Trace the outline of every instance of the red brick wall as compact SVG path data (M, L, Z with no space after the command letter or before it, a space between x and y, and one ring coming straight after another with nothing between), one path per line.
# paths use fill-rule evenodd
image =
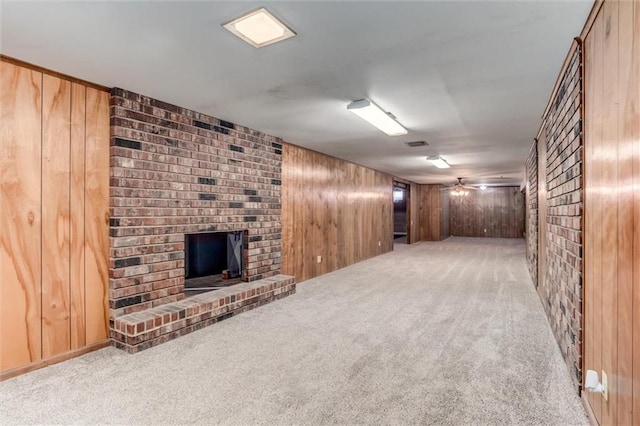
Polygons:
M184 246L186 233L246 230L244 259L245 263L245 280L252 281L278 274L280 270L281 242L281 140L241 126L115 87L112 91L111 105L110 262L109 266L110 288L109 302L112 317L184 299Z
M526 176L527 180L526 185L526 209L527 213L526 222L527 259L527 264L533 283L537 283L537 279L538 235L538 195L537 191L538 185L538 169L537 142L534 142L525 164Z
M547 219L546 247L539 247L545 250L547 262L544 280L540 282L538 289L553 332L570 371L577 391L579 390L582 379L581 366L581 347L583 339L581 326L582 310L582 213L583 206L582 187L582 153L583 147L581 106L582 90L581 50L578 46L564 72L557 92L544 119L545 124L542 130L546 137L546 157Z

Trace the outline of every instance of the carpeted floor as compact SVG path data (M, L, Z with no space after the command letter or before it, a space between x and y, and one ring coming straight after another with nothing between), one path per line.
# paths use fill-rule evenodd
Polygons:
M443 242L416 244L300 284L297 294L133 356L109 348L0 383L0 424L44 423L191 424L299 424L584 425L588 423L526 270L523 240L451 238Z

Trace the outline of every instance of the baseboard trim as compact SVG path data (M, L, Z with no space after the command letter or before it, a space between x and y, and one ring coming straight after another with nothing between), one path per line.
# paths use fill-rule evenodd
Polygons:
M109 346L109 339L95 343L85 347L34 362L23 366L17 367L1 372L0 373L0 382L23 374L49 366L73 358L104 348Z
M588 418L592 426L599 426L599 424L588 401L586 391L583 390L581 393L581 400Z

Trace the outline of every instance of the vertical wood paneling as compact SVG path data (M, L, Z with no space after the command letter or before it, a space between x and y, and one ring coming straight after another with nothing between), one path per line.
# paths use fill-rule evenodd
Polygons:
M288 176L288 180L285 181L283 175L283 182L291 182L287 185L283 185L282 190L290 193L290 198L289 209L295 213L287 216L283 211L283 237L290 226L293 230L292 238L287 241L283 239L283 246L290 245L294 247L294 256L290 259L282 259L283 272L290 271L294 271L297 265L302 265L303 259L303 228L300 224L303 222L305 215L305 204L302 199L307 195L300 189L302 188L304 171L302 170L300 161L301 153L298 148L289 151L283 150L283 169L287 168L296 172ZM290 167L285 167L284 160L288 154L291 156ZM285 217L288 223L284 223ZM293 224L289 225L292 220Z
M0 105L2 114L0 167L2 171L0 206L0 230L1 236L0 259L0 276L2 280L2 296L0 300L0 370L5 370L41 359L41 199L41 154L42 74L0 61Z
M2 118L0 225L2 243L0 253L1 280L0 315L0 372L12 374L23 369L46 365L57 359L67 358L72 351L107 340L108 234L109 174L109 93L61 78L7 62L3 59L0 63L1 70L0 95Z
M419 192L418 185L414 183L410 183L409 186L409 228L408 243L412 244L420 241L419 216Z
M632 74L632 56L624 53L633 51L633 3L624 0L619 4L618 17L618 78L617 93L620 100L619 104L620 112L617 131L619 140L617 164L619 201L618 205L617 258L617 280L618 284L617 301L618 306L617 331L617 359L618 363L617 400L617 420L619 424L633 424L633 381L628 379L633 378L633 327L629 326L633 321L633 233L628 231L634 229L633 216L633 146L634 142L633 123L638 121L639 110L634 110L634 102L637 106L638 96L633 97L634 81L637 77Z
M585 369L607 372L609 397L607 401L598 394L588 394L587 399L599 424L640 424L640 290L639 269L640 249L640 209L638 193L640 178L640 82L640 19L637 2L620 2L606 1L595 18L593 25L585 38L585 227L584 241L585 251Z
M107 338L108 334L108 251L109 247L108 234L109 186L109 94L92 88L86 88L86 140L85 163L85 249L86 341L87 345L101 341Z
M633 40L631 56L631 66L630 81L626 89L629 97L625 101L624 120L626 141L631 140L633 154L633 224L633 301L633 375L631 376L633 384L633 424L640 424L640 260L640 210L640 121L638 117L640 113L640 2L635 0L633 16ZM621 56L627 53L622 51Z
M328 218L326 214L328 207L328 201L325 196L325 190L328 185L327 157L313 152L314 176L311 183L313 188L312 192L312 196L315 201L315 206L312 210L313 250L311 253L312 276L323 275L328 259L321 259L320 263L317 262L317 253L328 258L328 250L332 243L328 241L326 233L327 222Z
M441 240L441 233L440 229L441 221L441 210L442 210L440 194L441 185L420 185L419 188L420 199L419 204L419 217L420 239L424 241L437 241Z
M70 190L70 300L70 327L71 349L77 349L85 346L85 309L84 302L85 298L84 243L84 214L85 208L84 204L85 136L85 101L86 91L85 86L73 82L71 89L71 152L70 159L71 163Z
M344 232L340 232L340 230L345 229L346 223L348 223L347 217L350 210L349 203L349 198L345 190L343 189L348 176L349 164L344 165L344 167L339 167L336 163L336 239L337 243L336 252L336 268L338 269L344 267L349 264L346 258L346 242Z
M589 273L585 278L585 285L591 287L592 306L592 348L591 359L586 361L584 369L591 369L600 373L602 369L602 249L603 240L602 229L603 204L602 195L604 187L602 183L602 120L601 116L603 65L603 46L604 24L603 14L601 12L594 22L589 38L592 38L590 72L590 86L589 97L585 98L585 106L590 107L584 120L592 123L589 133L585 134L585 145L590 147L591 156L584 161L590 163L590 175L586 176L585 189L585 217L593 216L589 222L591 227L585 230L585 246L591 246L591 250L586 254L591 254L591 258L585 257L585 264L590 265ZM602 397L595 394L589 394L591 406L597 419L602 420Z
M393 232L392 177L382 173L315 152L291 145L285 144L283 150L283 207L289 211L282 211L283 247L293 247L283 251L282 269L283 273L294 275L299 282L392 250L393 246ZM321 263L317 263L317 255L322 257Z
M483 190L470 190L466 196L450 196L451 235L457 236L503 238L522 238L524 230L524 194L516 187L496 187Z
M338 186L341 179L343 170L340 166L338 158L329 157L330 164L329 165L330 173L327 190L328 192L328 210L327 214L329 219L329 228L327 232L328 237L331 242L328 248L327 265L326 273L339 268L339 232L338 223L339 201Z
M602 252L607 261L602 261L602 370L608 373L608 387L611 397L602 403L601 425L616 425L617 411L616 403L617 399L616 377L617 365L617 233L618 198L617 170L618 154L617 150L618 112L618 1L607 1L603 7L604 30L603 41L603 72L602 81L607 83L602 85L602 95L601 110L602 130L600 156L602 166L601 185L608 190L602 192L603 214L600 222L602 238Z
M42 357L47 358L70 350L70 296L69 292L70 266L70 212L70 195L69 191L70 177L70 147L71 83L45 74L43 78L42 145L42 248L43 252L42 263Z
M451 235L450 226L451 218L450 199L450 195L449 191L440 191L440 230L440 239L442 240L447 238Z

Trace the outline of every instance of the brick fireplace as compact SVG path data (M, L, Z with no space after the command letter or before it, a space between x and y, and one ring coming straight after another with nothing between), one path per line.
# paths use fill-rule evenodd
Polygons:
M109 302L112 336L117 341L127 340L119 334L117 320L132 322L132 315L179 302L185 298L185 235L213 232L244 231L242 255L243 271L242 280L249 284L268 278L272 287L277 287L281 253L281 188L282 140L254 130L115 87L111 92L110 247L110 287ZM296 289L286 287L283 292L289 294ZM285 281L294 283L290 276Z

